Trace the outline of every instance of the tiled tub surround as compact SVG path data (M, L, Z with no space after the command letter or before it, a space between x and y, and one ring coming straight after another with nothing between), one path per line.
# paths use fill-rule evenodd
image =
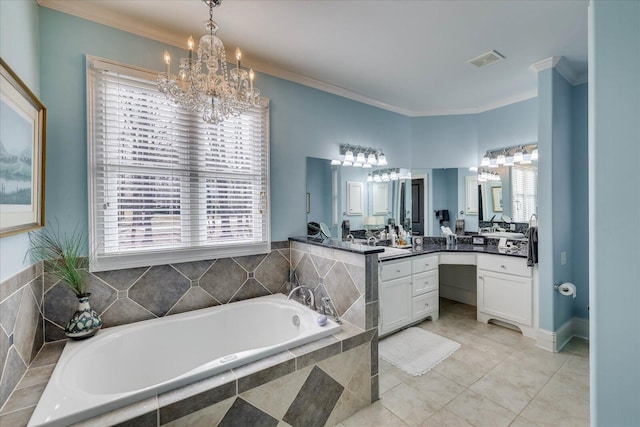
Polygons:
M299 284L309 287L314 290L316 300L320 301L323 296L328 296L335 306L337 313L344 322L350 323L356 327L364 330L373 337L370 349L370 360L377 361L378 356L378 253L357 253L322 245L315 242L304 243L305 238L296 238L291 240L291 268L295 272ZM377 362L371 365L370 379L371 387L371 402L378 400L378 377ZM365 247L365 251L371 250Z
M90 304L99 313L103 321L103 328L135 322L261 296L285 292L289 268L289 242L272 242L272 251L268 254L192 262L91 273L89 278ZM44 273L44 329L46 342L66 339L63 327L77 308L77 300L69 288L49 274Z
M0 283L0 410L2 410L11 394L40 350L44 342L43 335L43 291L42 264L38 263L28 267L19 273L5 280Z
M69 425L98 415L195 382L282 352L339 333L341 326L330 320L324 327L317 324L318 313L282 295L278 294L228 304L103 330L90 340L68 342L31 419L30 425Z

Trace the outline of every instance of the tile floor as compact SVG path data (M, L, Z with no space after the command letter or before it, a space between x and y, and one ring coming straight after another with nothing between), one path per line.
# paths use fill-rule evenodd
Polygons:
M380 400L337 425L341 427L362 426L402 426L440 427L485 426L495 427L504 426L524 427L531 426L589 426L589 341L575 338L559 353L554 354L535 347L534 340L524 337L519 333L503 327L476 322L476 307L444 299L440 299L440 320L423 322L418 326L461 343L461 348L430 372L420 377L413 377L381 360L379 377Z

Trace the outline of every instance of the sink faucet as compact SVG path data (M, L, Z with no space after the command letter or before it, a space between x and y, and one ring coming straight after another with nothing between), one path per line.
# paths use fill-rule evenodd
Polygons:
M368 245L373 246L375 246L377 239L376 240L375 236L372 236L367 239L367 241Z
M300 285L292 289L290 293L288 294L287 299L291 299L293 295L296 291L300 290L302 294L302 301L303 305L308 306L316 312L315 300L314 293L312 289L308 287ZM309 298L306 296L304 292L305 290L308 291ZM307 299L309 299L309 304L307 303Z
M346 241L349 242L353 242L354 240L354 236L352 234L348 234L346 237Z

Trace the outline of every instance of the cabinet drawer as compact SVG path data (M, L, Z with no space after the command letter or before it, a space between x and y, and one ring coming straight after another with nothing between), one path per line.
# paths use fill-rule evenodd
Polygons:
M527 267L525 258L521 258L496 255L482 255L478 254L477 268L496 272L521 276L526 277L532 277L532 267Z
M401 261L390 261L381 263L380 270L380 280L385 281L411 275L411 260L405 260Z
M439 277L438 270L433 270L428 272L417 274L412 275L412 296L416 296L421 295L428 292L433 291L438 289Z
M429 315L435 312L437 313L439 308L438 293L437 291L435 291L416 297L412 298L412 321L416 321Z
M412 268L413 274L425 272L430 270L437 269L439 264L438 261L438 255L421 256L415 257L412 260Z

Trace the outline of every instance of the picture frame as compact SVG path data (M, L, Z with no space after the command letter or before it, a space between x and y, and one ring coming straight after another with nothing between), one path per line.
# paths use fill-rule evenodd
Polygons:
M503 212L502 187L492 187L491 189L492 195L493 211L496 212Z
M0 56L0 238L44 227L46 120L46 109L40 101Z

